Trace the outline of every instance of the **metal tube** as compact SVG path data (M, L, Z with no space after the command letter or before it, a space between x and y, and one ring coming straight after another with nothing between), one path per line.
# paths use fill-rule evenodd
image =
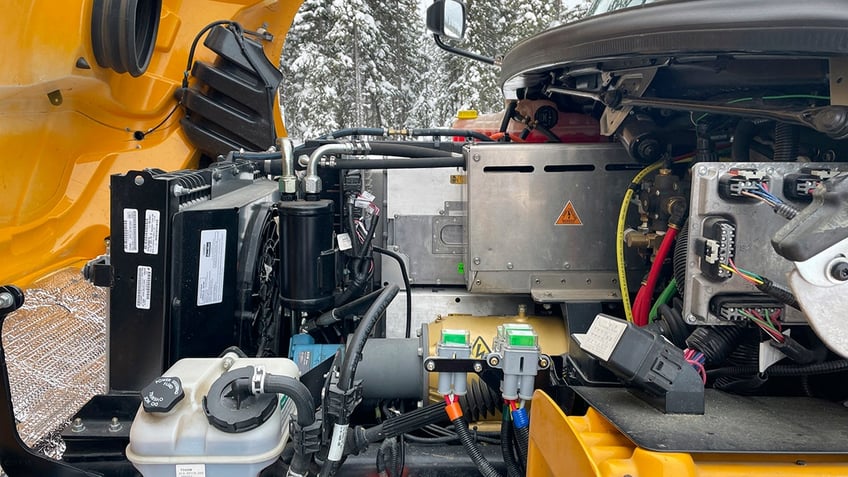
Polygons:
M320 177L318 175L318 165L321 157L329 154L350 153L354 153L358 148L352 143L342 143L340 144L329 144L318 147L311 155L307 166L307 173L304 179L305 192L309 194L315 194L320 193L322 186ZM370 149L369 143L362 143L366 154Z

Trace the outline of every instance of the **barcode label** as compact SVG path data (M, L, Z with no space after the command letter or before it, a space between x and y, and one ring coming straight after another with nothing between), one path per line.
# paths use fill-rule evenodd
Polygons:
M223 301L224 275L225 271L226 239L227 231L222 229L206 230L201 232L198 279L197 302L198 306L220 303Z
M176 477L206 477L205 464L177 464L176 467Z
M141 309L149 310L151 303L152 275L152 268L149 266L138 266L137 271L136 308Z
M144 240L143 247L144 253L152 255L158 255L159 246L160 211L156 210L145 210L145 217Z
M124 253L138 253L139 230L138 223L139 218L137 209L123 209Z

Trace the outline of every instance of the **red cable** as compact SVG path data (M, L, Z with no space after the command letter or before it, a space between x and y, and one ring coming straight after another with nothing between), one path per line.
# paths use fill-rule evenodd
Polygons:
M649 311L649 305L663 264L671 249L674 240L679 230L675 227L669 227L657 252L656 256L649 272L646 284L641 287L638 293L634 304L633 317L634 323L638 326L644 326L648 324Z

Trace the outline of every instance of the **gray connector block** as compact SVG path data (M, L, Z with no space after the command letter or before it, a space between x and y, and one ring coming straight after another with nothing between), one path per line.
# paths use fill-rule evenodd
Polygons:
M438 380L438 392L442 395L454 394L460 396L467 394L467 373L440 373ZM439 343L436 347L437 356L450 359L467 359L471 357L471 348L470 344Z
M524 324L509 324L498 327L498 336L494 339L494 351L489 357L489 362L493 363L492 357L495 357L495 367L502 369L504 376L502 384L502 392L504 399L511 400L519 399L530 400L535 389L535 378L540 368L539 363L541 355L541 351L538 345L538 338L531 326Z

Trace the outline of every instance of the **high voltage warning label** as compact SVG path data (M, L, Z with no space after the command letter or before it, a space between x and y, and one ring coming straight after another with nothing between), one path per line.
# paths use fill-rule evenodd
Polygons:
M583 225L583 224L571 200L569 200L565 206L555 222L555 225Z
M472 344L472 348L471 357L475 359L483 358L487 356L492 351L488 345L482 337L483 336L478 336Z

